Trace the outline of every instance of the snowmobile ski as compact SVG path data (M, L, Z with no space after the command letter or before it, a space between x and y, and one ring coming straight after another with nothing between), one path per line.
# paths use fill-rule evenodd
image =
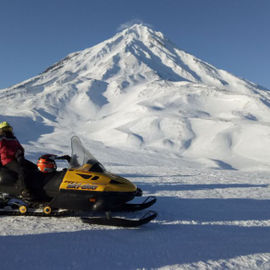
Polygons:
M108 226L127 227L137 227L145 224L157 217L157 213L154 211L148 211L147 213L143 215L140 219L130 219L114 217L82 217L81 219L84 223L88 224L103 225Z

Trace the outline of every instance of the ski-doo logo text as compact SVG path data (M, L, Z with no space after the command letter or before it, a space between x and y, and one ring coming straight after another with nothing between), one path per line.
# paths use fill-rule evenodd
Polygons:
M67 185L67 189L76 189L91 190L96 190L98 186L86 184L76 183L77 182L72 183L72 182Z

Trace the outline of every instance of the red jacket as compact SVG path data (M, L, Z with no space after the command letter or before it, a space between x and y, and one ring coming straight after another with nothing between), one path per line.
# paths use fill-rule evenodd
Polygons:
M0 136L0 160L3 166L14 160L16 160L16 156L19 152L22 154L24 154L24 149L19 142L16 137L12 136Z

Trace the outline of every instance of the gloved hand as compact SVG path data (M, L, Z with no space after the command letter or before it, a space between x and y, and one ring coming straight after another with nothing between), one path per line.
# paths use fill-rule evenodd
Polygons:
M64 155L62 156L56 157L56 159L63 159L68 161L69 163L71 159L72 158L68 155Z
M24 157L24 152L22 150L18 150L15 154L15 157L18 163L21 164L23 163Z

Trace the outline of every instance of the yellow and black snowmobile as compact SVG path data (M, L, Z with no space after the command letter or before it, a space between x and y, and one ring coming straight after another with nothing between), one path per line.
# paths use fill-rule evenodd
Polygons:
M112 216L112 212L125 212L142 210L148 208L156 202L156 198L152 196L147 198L141 203L134 204L129 202L137 196L142 196L142 191L131 182L124 178L106 171L102 164L94 158L92 154L83 147L79 138L75 136L71 139L72 154L70 161L69 168L61 171L52 170L48 172L41 172L36 170L27 182L27 186L34 196L29 202L19 198L19 189L16 185L17 178L15 174L2 168L0 171L0 192L2 196L0 208L0 215L14 215L19 214L41 216L53 216L57 217L70 216L79 216L83 222L91 224L122 226L130 227L137 226L147 223L156 217L157 213L153 211L148 211L142 218L138 219L117 218ZM54 162L57 157L52 155L46 155L42 157ZM104 216L97 216L92 214L95 213L104 213Z

